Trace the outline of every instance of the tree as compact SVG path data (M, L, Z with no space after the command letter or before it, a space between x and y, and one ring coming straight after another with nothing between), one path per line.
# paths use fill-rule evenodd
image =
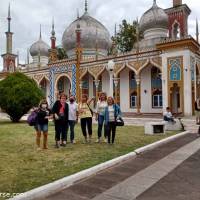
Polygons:
M116 36L112 37L112 40L116 43L117 47L120 52L127 52L132 50L134 45L137 41L137 34L136 36L137 29L136 31L138 22L135 19L132 24L127 23L127 21L125 20L123 20L121 25L119 25L120 28L118 33L116 33Z
M68 57L64 48L60 47L57 47L58 59L60 60L68 58Z
M15 72L7 76L4 80L0 81L0 105L1 109L7 113L10 117L10 119L14 122L19 122L19 121L23 115L27 113L32 107L37 106L39 102L43 97L42 92L38 87L35 81L31 79L25 75L19 72Z

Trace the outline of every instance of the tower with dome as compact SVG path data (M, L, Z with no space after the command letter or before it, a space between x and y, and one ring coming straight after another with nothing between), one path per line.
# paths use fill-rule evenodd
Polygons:
M152 5L146 12L141 15L138 28L143 35L143 38L137 42L131 51L125 54L119 53L108 56L108 52L111 45L111 38L108 30L104 25L89 14L87 1L85 1L85 10L82 16L78 17L64 30L61 43L69 58L58 61L56 45L56 31L52 22L51 41L50 45L42 40L42 33L40 29L39 39L30 47L30 53L33 60L20 71L34 79L43 91L51 106L55 101L59 92L64 92L68 95L86 94L90 97L96 96L97 99L99 92L104 91L114 96L115 100L120 106L123 112L129 114L158 114L163 112L167 106L171 107L173 113L190 116L194 113L194 101L200 97L200 47L198 39L190 36L188 32L188 17L191 12L190 8L180 0L172 0L172 7L164 9L159 7L159 1L153 0ZM111 59L114 63L113 76L113 81L114 91L110 91L110 75L108 71L108 63ZM5 61L12 53L7 50L7 53L2 56ZM7 43L10 43L11 35L8 30ZM10 70L5 63L4 72Z

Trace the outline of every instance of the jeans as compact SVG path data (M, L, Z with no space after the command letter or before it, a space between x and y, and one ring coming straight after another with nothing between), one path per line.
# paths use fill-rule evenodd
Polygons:
M103 115L98 115L98 138L101 138L102 134L103 124L104 126L104 137L106 138L107 137L106 132L105 120Z
M55 120L55 139L56 141L60 141L60 139L63 141L67 141L67 132L68 122L59 120Z
M106 130L108 139L108 143L111 143L112 141L112 145L113 144L115 140L116 130L116 123L114 122L108 122L108 124L106 126ZM112 131L112 136L111 134Z
M81 126L82 132L84 137L87 137L87 133L86 128L87 126L89 136L93 135L92 134L92 117L87 117L89 118L81 118Z
M48 132L48 124L37 124L37 129L36 130L40 132Z
M70 141L73 142L74 138L75 133L74 135L74 129L76 122L77 121L69 120L68 122L67 133L69 128L70 128Z
M163 118L165 120L163 121L174 122L174 119L171 117L164 116Z

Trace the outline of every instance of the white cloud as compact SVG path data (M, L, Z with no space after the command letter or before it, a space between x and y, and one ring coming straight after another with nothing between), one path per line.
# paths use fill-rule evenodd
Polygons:
M7 10L9 2L11 2L11 6L12 24L11 28L14 33L13 40L13 48L15 54L19 49L20 53L20 61L23 63L26 58L26 54L27 48L39 38L39 25L42 24L42 34L45 41L50 44L50 35L52 18L54 15L56 29L57 43L60 44L63 32L68 26L77 16L77 10L78 8L81 15L84 11L84 0L58 0L54 1L50 0L2 0L0 8L0 54L5 53L5 46L6 41L5 32L7 29ZM108 29L112 36L115 23L120 24L123 19L126 19L130 22L138 17L140 18L145 11L151 7L153 0L142 0L140 1L126 0L88 0L88 8L90 15L103 23ZM192 13L189 19L189 34L195 36L195 19L200 17L198 10L200 6L200 2L196 0L182 0L192 9ZM172 0L157 0L158 5L163 8L167 8L172 6ZM0 59L0 70L2 65L2 59Z

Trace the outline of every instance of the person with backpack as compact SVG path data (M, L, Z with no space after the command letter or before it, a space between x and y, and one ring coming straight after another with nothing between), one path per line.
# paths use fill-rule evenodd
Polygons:
M105 109L107 106L107 96L105 92L101 92L103 93L100 93L99 100L97 103L96 112L96 119L98 122L98 138L96 142L99 143L101 142L102 133L103 125L104 127L104 135L105 141L107 141L107 137L105 127L105 125L104 120L105 122L104 115Z
M92 136L92 122L93 112L90 106L91 102L95 99L93 98L90 100L88 100L88 96L85 94L82 95L81 103L79 103L78 108L79 115L80 119L82 133L85 139L85 143L90 142L91 142ZM86 129L87 126L87 131ZM88 131L88 135L87 133ZM88 136L89 134L89 138Z
M40 150L40 143L41 135L43 132L43 149L48 149L47 143L48 135L48 119L52 118L51 117L51 112L49 108L48 107L48 103L45 99L40 102L39 107L37 111L37 121L36 125L37 129L36 128L37 132L36 142L38 150Z
M53 106L52 111L54 117L55 129L55 140L56 142L55 147L58 148L61 146L65 147L67 143L67 129L68 125L69 107L67 103L66 104L67 97L63 92L60 96L60 99L55 102Z
M111 96L107 98L107 102L108 106L106 106L104 114L106 129L106 134L108 138L108 144L114 144L116 132L117 119L120 118L121 118L121 111L120 107L116 104L115 103L113 97L111 97ZM112 131L112 135L111 133Z

